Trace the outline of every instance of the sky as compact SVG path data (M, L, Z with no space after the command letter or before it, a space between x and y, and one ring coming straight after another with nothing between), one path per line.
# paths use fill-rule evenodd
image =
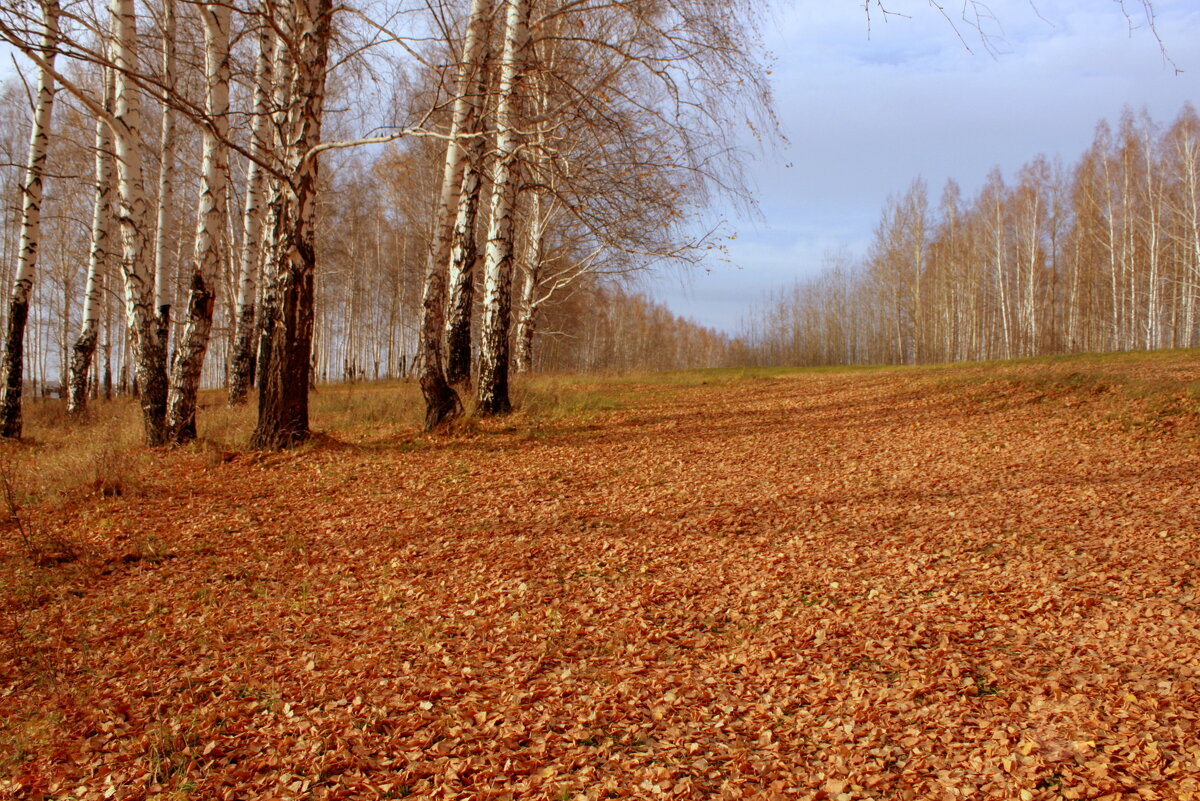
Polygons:
M777 111L788 143L760 156L748 166L760 209L757 221L728 215L737 236L724 259L715 256L683 277L665 274L646 283L651 292L680 315L735 335L748 310L773 290L819 272L826 255L845 248L856 257L865 253L887 196L903 192L917 176L923 178L935 203L947 179L954 178L970 198L995 166L1009 178L1025 163L1042 153L1071 165L1090 144L1099 120L1116 121L1125 106L1147 111L1159 124L1169 124L1187 101L1200 107L1200 0L1154 0L1162 47L1146 25L1140 0L1125 0L1134 28L1114 0L988 0L993 19L986 21L992 53L981 44L979 33L961 20L962 0L943 1L957 25L953 26L924 0L892 0L884 5L908 16L872 17L869 30L862 0L796 0L774 13L764 28L766 46L776 60L772 75Z

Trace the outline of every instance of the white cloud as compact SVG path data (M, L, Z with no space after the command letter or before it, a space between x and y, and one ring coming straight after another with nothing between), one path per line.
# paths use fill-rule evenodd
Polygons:
M779 58L773 76L781 121L792 146L752 167L766 223L744 227L732 255L741 268L732 279L718 263L698 281L692 294L661 295L679 312L732 331L748 303L782 283L811 272L825 250L843 244L861 249L869 239L883 201L922 175L935 199L949 177L973 193L995 165L1010 175L1041 152L1071 164L1088 145L1098 121L1116 118L1127 104L1167 124L1187 100L1197 99L1193 71L1200 71L1200 5L1193 0L1156 0L1158 25L1167 53L1185 73L1177 76L1161 55L1158 41L1144 28L1131 30L1117 3L1100 0L1036 0L1037 15L1027 0L992 0L995 21L984 23L996 55L984 53L977 33L959 19L957 27L971 53L924 0L894 0L888 6L910 17L874 18L869 39L862 4L843 0L797 0L767 27L767 46ZM1140 4L1128 1L1125 6L1140 13Z

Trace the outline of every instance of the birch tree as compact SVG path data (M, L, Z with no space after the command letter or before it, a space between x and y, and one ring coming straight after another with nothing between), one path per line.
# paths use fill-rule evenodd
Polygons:
M514 372L525 373L532 369L533 345L538 310L544 298L539 296L544 258L544 246L549 215L545 209L545 200L541 193L534 193L528 218L524 259L521 264L520 275L521 280L515 340L516 351L514 361Z
M179 443L196 437L195 412L200 375L209 341L216 299L216 283L222 255L221 246L222 230L226 221L227 154L230 66L229 50L231 15L229 6L223 1L214 3L204 3L201 7L205 43L206 111L208 122L203 131L203 162L194 259L187 310L187 319L177 350L172 370L167 425L171 437Z
M476 228L483 184L483 164L486 148L484 113L490 70L489 37L492 9L490 0L473 2L470 28L464 45L463 62L466 71L460 89L463 95L459 101L465 108L460 130L469 137L465 145L454 140L449 144L458 154L447 158L457 158L456 170L461 173L457 207L451 235L448 272L449 296L446 319L446 379L453 384L469 382L471 367L471 323L474 297L475 267L478 257Z
M111 252L113 165L111 134L106 119L98 118L96 123L95 146L95 196L91 234L91 241L81 331L73 346L68 389L68 413L81 414L86 410L88 377L92 364L98 340ZM102 75L105 109L111 111L111 71L104 69Z
M292 69L291 49L289 43L283 40L280 29L275 29L277 39L274 49L271 71L273 78L270 121L271 138L268 162L271 169L264 182L264 219L261 239L263 248L261 274L262 284L256 304L254 346L256 350L254 385L261 389L265 382L269 367L275 320L273 312L277 301L278 274L277 259L279 254L273 239L281 214L285 195L284 180L284 145L291 93L290 77Z
M523 257L517 263L521 282L517 314L514 367L515 373L527 373L533 368L533 347L538 309L561 286L556 281L544 282L544 248L549 228L560 205L543 184L551 184L555 180L552 171L545 169L548 133L542 126L533 135L534 148L526 160L532 162L528 179L530 200L528 204L525 229L526 233ZM530 77L533 89L530 101L535 116L540 119L547 117L550 111L551 99L545 85L547 76L539 74ZM555 55L553 51L540 57L552 67ZM541 292L544 283L549 283L549 292L543 296Z
M234 340L229 391L229 405L236 406L245 402L253 372L253 338L258 275L261 269L261 247L265 174L259 162L265 158L269 145L267 138L268 104L272 75L273 52L277 41L269 24L263 19L258 26L258 49L254 77L253 107L251 113L251 155L247 169L245 210L243 216L243 236L239 262L239 275Z
M486 27L490 22L492 8L490 0L472 0L470 18L455 82L456 92L440 190L434 217L433 230L423 285L418 350L421 361L419 379L426 407L425 430L432 430L449 421L461 413L461 400L449 384L444 370L442 341L447 297L447 265L450 257L451 223L450 210L455 201L455 194L463 185L464 154L460 136L467 130L470 111L470 101L465 90L481 65L481 59L486 47Z
M282 45L292 51L287 72L276 76L288 86L287 108L277 142L284 169L281 193L269 233L273 256L274 303L263 311L273 318L269 347L269 364L259 388L258 421L250 444L258 449L278 449L295 445L309 438L308 399L311 366L314 307L315 235L319 153L333 9L332 0L293 0L279 26Z
M516 224L522 297L517 309L517 369L530 365L538 309L557 292L571 291L575 283L596 272L618 275L666 263L691 264L703 256L712 244L712 230L697 225L699 212L718 194L737 202L750 202L742 177L742 154L729 132L750 123L768 139L774 131L769 91L764 82L753 35L759 8L751 3L714 4L703 0L682 0L676 3L538 3L533 13L521 92L524 106L518 122L522 197ZM546 238L566 231L580 245L571 259L553 258L553 268L547 261Z
M43 28L40 53L44 61L38 70L37 90L27 164L22 190L22 216L16 268L9 306L3 356L0 362L0 436L19 439L22 433L22 404L25 331L36 268L41 229L41 205L55 91L53 68L58 37L59 11L57 0L40 0Z
M171 102L176 92L176 11L175 0L163 0L163 17L161 29L162 64L162 79L165 94L161 112L160 143L159 149L160 165L153 258L154 262L155 309L158 317L159 335L164 343L169 342L170 322L170 261L167 253L174 192L174 180L176 152L175 110Z
M114 83L114 112L111 121L118 178L118 218L122 235L121 263L124 282L126 322L129 330L147 445L158 446L168 441L165 423L167 394L166 349L155 308L155 285L148 235L150 230L148 202L145 195L141 136L143 129L140 92L134 78L139 68L137 50L137 25L133 0L112 0Z
M476 411L486 416L508 414L511 410L508 382L509 364L509 332L514 245L514 215L519 178L518 136L516 130L519 111L518 82L521 76L529 21L529 0L505 0L506 17L502 53L499 63L495 124L496 150L485 256L483 315L481 324L479 370L476 395Z

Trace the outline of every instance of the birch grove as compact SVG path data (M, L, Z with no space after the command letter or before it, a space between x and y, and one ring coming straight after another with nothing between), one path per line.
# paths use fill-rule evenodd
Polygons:
M468 385L476 361L475 413L507 414L514 316L517 371L573 365L650 364L645 353L593 342L649 323L698 336L701 348L671 345L679 364L720 362L726 342L613 287L628 274L663 261L696 259L709 240L688 231L688 212L704 207L714 187L737 192L727 120L768 101L745 23L734 9L688 0L675 9L642 1L624 6L544 0L477 0L428 5L411 32L319 0L258 4L177 3L173 0L109 0L108 12L86 3L72 6L70 33L44 53L20 7L0 11L0 36L69 92L73 115L92 115L96 126L92 168L64 179L90 185L89 238L75 242L64 224L53 227L54 242L82 254L75 267L62 266L52 313L35 306L33 381L46 394L65 384L72 413L83 414L102 385L137 395L147 443L184 442L199 435L202 389L224 385L233 406L257 389L255 448L287 448L309 437L308 392L317 381L420 377L430 427L435 428L464 410L452 383ZM384 66L413 77L393 91L390 107L324 108L333 64L338 82L361 88ZM430 29L445 34L434 50L451 54L448 70L426 58L401 66ZM631 303L631 316L573 306L583 296L601 304ZM590 355L579 359L557 344L574 340ZM119 267L120 287L106 283L109 258ZM114 292L123 298L123 323L110 312ZM55 70L54 54L70 55L68 71ZM205 35L202 49L190 34L197 22ZM194 212L178 200L196 191ZM383 147L345 156L363 144ZM190 269L175 270L190 252Z

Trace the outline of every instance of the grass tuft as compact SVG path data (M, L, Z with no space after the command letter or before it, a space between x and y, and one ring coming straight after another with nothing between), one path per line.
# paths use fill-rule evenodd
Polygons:
M554 376L524 378L515 383L512 394L514 407L521 415L530 420L551 420L560 421L566 418L589 418L597 413L622 409L624 404L612 389L596 383L582 383L573 378Z

